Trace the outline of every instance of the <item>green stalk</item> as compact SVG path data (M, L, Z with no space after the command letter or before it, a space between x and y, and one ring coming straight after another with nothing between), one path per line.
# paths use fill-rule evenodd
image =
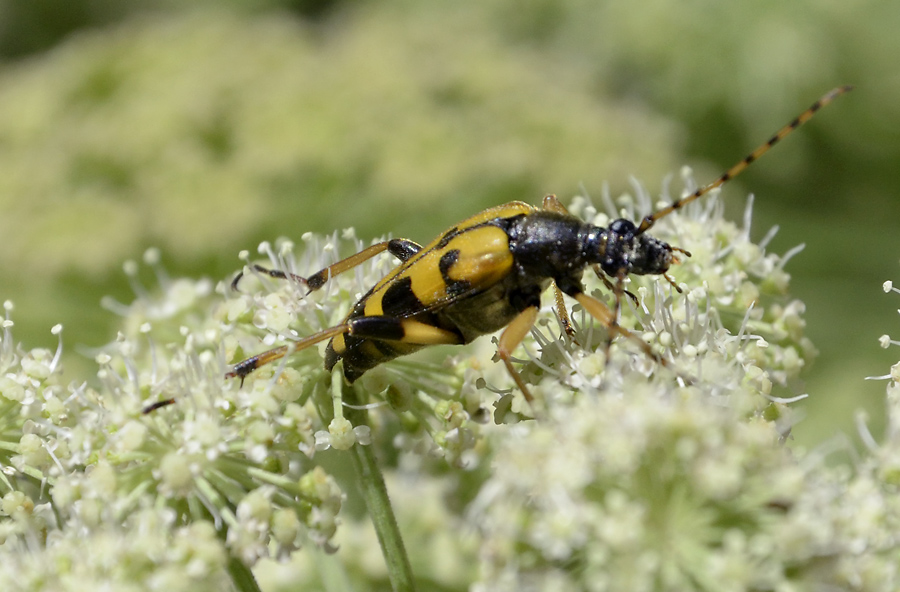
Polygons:
M365 502L383 552L389 577L394 592L414 592L416 588L411 567L389 498L383 477L372 446L356 443L349 451L358 480L360 490ZM345 417L355 426L368 425L368 412L364 409L353 409L346 406L343 411ZM353 387L343 388L343 400L356 406L360 403ZM338 378L343 382L343 377Z
M233 556L229 555L228 564L227 568L235 589L241 592L262 592L251 570L239 559Z

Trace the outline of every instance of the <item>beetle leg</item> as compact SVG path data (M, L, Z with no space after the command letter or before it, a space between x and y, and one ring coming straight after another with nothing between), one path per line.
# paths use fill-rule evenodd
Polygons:
M248 266L254 271L278 279L289 279L302 284L306 285L307 282L305 278L295 274L279 270L269 269L257 264L255 264ZM244 274L243 270L237 274L231 284L231 289L234 291L238 291L238 285Z
M607 306L598 300L582 292L570 295L577 300L587 311L594 318L606 327L610 334L611 339L619 335L625 336L636 344L650 357L664 363L653 351L649 344L644 341L635 333L618 325L616 312L611 311ZM616 291L618 304L619 294Z
M252 270L280 279L291 279L307 286L309 292L319 289L331 278L355 267L386 250L400 261L405 262L422 250L421 245L407 239L391 239L368 247L357 253L339 261L315 273L308 278L304 278L298 275L278 270L271 270L259 265L251 265ZM240 271L231 284L232 289L236 290L244 272Z
M147 415L161 408L171 405L175 403L175 398L169 398L145 406L142 410L142 415Z
M340 334L350 332L350 324L342 324L315 333L302 339L296 340L289 344L278 347L248 358L234 365L233 369L225 374L225 378L239 377L242 385L245 378L253 371L262 366L304 349L310 346Z
M563 205L556 196L552 194L548 194L543 198L542 209L562 214L568 215L569 211Z
M397 341L419 345L462 344L464 339L458 334L415 320L384 316L366 316L323 330L304 338L250 357L234 365L233 369L226 374L226 378L240 377L241 383L252 372L262 366L341 334L347 334L369 339L388 341Z
M387 241L389 253L394 256L402 262L405 262L413 256L421 251L423 247L413 241L406 239L399 238Z
M570 318L562 292L554 282L553 285L556 307L556 313L565 332L570 339L577 344L579 344L575 338L575 331Z
M631 299L636 306L639 302L639 301L636 295L620 286L618 289L615 285L611 283L599 265L596 264L591 266L594 272L599 279L601 279L606 287L608 289L614 293L619 290L624 294L631 298Z
M498 346L498 355L505 365L508 371L525 398L529 403L533 402L533 397L518 372L513 366L511 360L511 354L524 339L534 324L539 310L537 306L530 306L520 313L512 320L500 336Z
M414 242L406 239L392 239L388 241L380 242L323 269L307 278L306 283L311 292L320 288L330 279L363 263L383 251L387 250L402 262L405 262L421 250L421 246Z

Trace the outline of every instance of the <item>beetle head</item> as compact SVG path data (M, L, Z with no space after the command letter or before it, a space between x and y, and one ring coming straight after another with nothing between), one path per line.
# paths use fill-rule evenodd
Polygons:
M670 266L678 261L674 252L680 252L689 256L687 252L646 234L640 233L632 222L626 219L619 219L612 222L607 229L606 253L600 264L604 272L611 277L623 277L629 274L644 275L665 275Z

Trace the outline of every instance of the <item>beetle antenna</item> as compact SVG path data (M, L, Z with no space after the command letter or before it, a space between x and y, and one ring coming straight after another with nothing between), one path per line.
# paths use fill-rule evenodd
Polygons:
M712 191L743 172L748 166L767 152L776 144L813 117L815 113L841 95L846 93L854 88L849 85L832 89L794 119L778 131L766 142L758 147L743 159L729 169L717 179L711 183L698 189L689 195L677 200L668 206L646 216L642 221L634 235L641 235L654 225L656 221L679 209Z

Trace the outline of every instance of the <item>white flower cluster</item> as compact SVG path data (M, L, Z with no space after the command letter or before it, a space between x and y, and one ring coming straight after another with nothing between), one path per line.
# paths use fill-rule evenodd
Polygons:
M712 347L725 333L709 330L710 346L701 366L676 356L675 370L693 375L694 380L673 380L660 373L646 378L626 357L612 356L605 366L605 379L573 399L558 398L543 421L523 423L496 441L493 470L469 510L469 519L481 534L481 578L474 590L768 590L853 590L892 591L900 587L900 394L900 362L883 379L888 380L888 429L881 443L862 426L861 433L870 451L852 467L830 467L821 451L799 455L784 445L785 423L771 420L781 415L781 404L761 409L757 401L767 399L771 383L761 378L755 357L740 352L753 343L727 336L719 347ZM780 355L759 361L771 365L785 359ZM698 320L696 308L686 311Z
M131 514L119 523L104 521L78 528L50 529L44 542L33 536L23 536L15 546L8 543L3 548L2 559L4 568L0 572L0 588L11 592L44 590L58 592L76 592L86 590L169 590L174 592L205 591L213 592L228 589L229 583L227 568L228 554L213 525L204 521L179 526L172 510L141 509Z
M897 505L888 494L900 473L892 436L881 446L870 437L874 459L852 473L828 471L815 455L800 463L783 444L792 424L786 403L774 390L789 385L814 351L803 335L802 303L786 301L785 260L749 242L749 209L743 230L725 221L712 200L694 204L662 220L653 234L693 253L670 271L684 294L656 278L631 278L621 299L621 324L651 346L658 362L627 338L613 339L577 305L572 309L575 339L567 337L548 309L519 351L523 377L533 388L534 406L527 404L501 365L489 362L494 346L487 338L451 351L456 356L441 364L439 348L377 367L351 386L323 368L323 343L259 368L243 380L225 380L228 364L340 323L353 303L396 264L383 253L309 293L299 276L313 273L364 247L351 231L325 238L307 235L297 256L292 243L262 244L260 251L286 278L273 278L248 263L235 291L228 285L168 278L151 250L144 262L157 270L158 290L141 287L135 263L125 267L139 297L131 305L106 304L124 316L119 339L96 353L97 381L63 385L58 353L15 346L8 304L0 342L0 541L14 580L36 590L74 589L72 582L125 581L130 575L109 566L135 564L130 574L166 582L183 572L182 586L214 590L267 557L286 560L307 541L329 553L336 550L345 495L329 471L329 459L370 445L401 454L397 463L431 486L459 497L452 511L402 518L409 537L426 536L414 554L438 553L469 569L445 575L455 583L479 561L477 590L624 589L815 589L817 585L879 590L875 582L895 582ZM601 214L585 199L577 199L571 211L598 224L651 207L639 186L636 196ZM434 457L474 471L454 486L430 481ZM455 532L465 522L478 537L449 552L439 532ZM613 294L588 273L584 278L590 292L613 307ZM117 537L130 540L101 555L86 552L85 538L98 548L115 547ZM38 569L50 561L59 568L41 579ZM404 483L391 464L385 466L392 482ZM404 490L404 506L415 506L415 493Z
M53 561L70 568L39 581L35 573L11 573L16 582L29 582L28 590L82 589L89 581L115 581L118 575L108 569L109 562L120 561L127 567L144 547L122 544L117 553L88 555L85 536L99 547L115 545L114 539L144 539L148 548L157 545L167 553L150 553L130 575L139 579L143 568L163 574L166 569L193 571L199 583L187 577L183 589L221 589L228 557L236 558L247 569L266 556L286 558L307 540L331 552L344 495L331 477L315 464L316 430L322 426L314 405L290 384L240 389L235 381L226 381L223 342L235 341L234 328L209 313L225 306L208 281L170 280L159 268L153 251L144 259L158 270L159 290L147 290L135 283L138 298L130 305L107 304L125 316L118 339L97 353L97 380L63 385L58 353L39 349L27 351L14 344L9 302L0 340L0 404L2 432L0 447L0 530L5 551L35 555L3 562L27 571ZM218 555L212 563L203 563L209 544ZM136 279L137 265L127 264L126 272Z
M883 470L898 465L895 441L853 472L826 469L822 458L797 459L782 443L777 426L760 418L750 420L717 398L709 384L679 389L667 381L631 381L621 390L613 387L598 397L580 397L567 406L556 405L545 422L523 424L499 443L492 472L471 509L470 521L481 531L482 577L476 590L766 590L895 590L900 581L900 508L894 479ZM893 410L894 423L900 418L900 409Z

